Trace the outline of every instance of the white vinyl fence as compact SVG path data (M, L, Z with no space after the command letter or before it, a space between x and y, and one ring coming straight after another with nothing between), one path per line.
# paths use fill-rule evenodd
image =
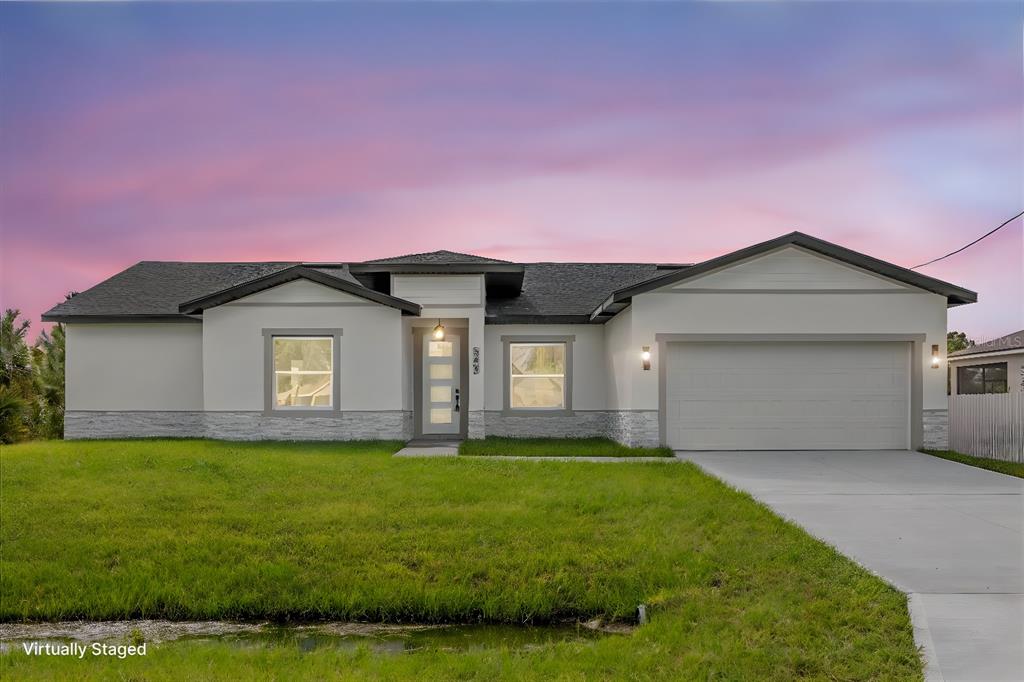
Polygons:
M1019 462L1024 462L1024 392L1001 394L949 395L949 446L951 450L970 455Z

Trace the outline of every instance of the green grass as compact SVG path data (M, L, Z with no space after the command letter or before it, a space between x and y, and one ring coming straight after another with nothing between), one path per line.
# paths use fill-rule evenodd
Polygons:
M245 444L204 441L37 442L2 448L0 461L0 616L2 620L151 618L475 622L538 623L569 618L631 618L638 603L649 604L650 622L631 635L513 650L486 647L462 652L428 649L394 657L360 651L239 648L220 641L155 646L145 659L29 657L17 649L0 657L0 677L7 679L668 679L921 679L921 668L902 594L746 496L705 475L690 464L531 463L463 458L397 459L389 456L399 444Z
M480 456L531 456L535 457L556 456L642 457L672 457L673 453L669 448L661 447L647 448L626 446L606 438L505 438L492 436L484 439L463 440L459 448L459 455Z
M1024 463L1015 462L971 456L948 450L925 450L921 452L934 456L968 465L1001 473L1020 478L1024 478Z

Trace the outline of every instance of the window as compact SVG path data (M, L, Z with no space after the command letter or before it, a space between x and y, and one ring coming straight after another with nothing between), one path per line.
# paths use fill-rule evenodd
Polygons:
M310 408L329 408L333 406L333 337L273 337L274 366L274 409L283 409L299 407Z
M502 337L505 344L505 366L506 370L505 385L505 409L510 410L563 412L571 410L571 342L574 337Z
M1007 362L982 365L965 366L957 368L957 394L963 394L1007 393L1008 377Z
M296 416L334 414L340 410L340 355L341 329L263 329L265 347L264 386L265 396L264 413L289 414Z

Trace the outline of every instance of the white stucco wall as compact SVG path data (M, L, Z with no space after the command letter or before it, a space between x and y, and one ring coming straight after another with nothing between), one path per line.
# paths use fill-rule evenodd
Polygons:
M344 303L366 305L372 303L364 299L305 279L298 279L250 295L226 305L247 305L273 303L321 304Z
M203 378L202 325L195 323L171 323L92 324L69 323L66 327L66 407L68 411L122 410L145 411L186 411L203 409Z
M606 394L609 409L631 409L633 372L640 364L641 346L633 346L632 327L632 308L628 307L604 324L605 340L605 364ZM645 344L651 346L652 355L655 350L653 344Z
M875 274L806 249L790 245L681 282L671 289L755 289L779 291L788 290L881 290L908 289L908 285Z
M573 343L572 406L574 410L607 410L607 391L604 329L602 325L555 325L531 324L527 325L487 325L485 329L484 370L486 410L503 410L504 364L502 336L507 335L540 336L556 336L572 335L576 337Z
M412 327L434 327L440 319L447 328L464 327L467 331L463 341L469 361L468 392L468 411L484 410L484 322L485 280L483 275L391 275L392 295L421 304L422 308L420 317L406 317L403 322L402 337L402 364L403 374L402 397L403 409L412 410L414 405L413 390L413 361L420 358L418 350L412 347ZM472 351L474 347L480 349L481 361L481 372L475 376L472 372Z
M302 280L204 311L203 327L204 401L206 411L255 411L264 409L264 341L262 330L266 328L342 329L341 350L341 411L402 410L402 362L401 339L402 325L400 311Z
M418 303L424 306L434 306L467 305L482 306L484 302L485 283L483 275L391 275L391 292L393 296Z

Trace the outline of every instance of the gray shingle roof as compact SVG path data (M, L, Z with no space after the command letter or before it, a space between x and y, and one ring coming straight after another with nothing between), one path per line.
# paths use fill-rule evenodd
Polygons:
M1024 329L1023 329L983 343L978 344L962 350L948 354L950 358L968 356L984 353L1012 350L1024 349Z
M56 306L43 315L45 320L58 321L81 317L98 318L131 317L143 318L186 317L178 312L182 303L203 297L294 266L296 262L209 263L143 261ZM487 316L492 319L550 317L586 319L594 308L615 289L640 282L660 272L654 264L524 263L525 272L522 293L519 297L487 301ZM334 265L312 265L307 267L360 284L342 264Z
M387 294L365 286L350 274L347 265L310 267L304 264L298 264L272 272L267 275L181 303L178 312L189 315L200 314L209 308L218 306L247 297L259 292L301 279L372 301L376 303L401 310L405 314L419 315L422 309L419 304Z
M405 255L365 261L368 264L425 264L434 265L463 263L468 264L507 264L511 261L488 258L474 255L444 250L438 251Z
M603 321L626 305L633 294L674 282L682 278L784 244L794 243L949 297L951 305L975 301L977 294L799 233L794 233L693 266L658 266L654 264L602 263L536 263L520 264L449 251L414 254L358 263L308 264L304 267L339 277L359 287L385 286L374 283L374 272L431 268L438 272L478 271L487 273L489 295L485 309L488 322L570 322ZM204 263L143 261L51 309L42 317L46 322L104 318L189 318L179 312L179 306L299 264L292 262L239 263ZM519 290L520 277L522 285L518 295L500 298L502 291ZM359 281L349 270L350 266L368 276Z
M513 321L518 317L527 318L535 316L552 317L580 317L582 322L588 321L591 312L614 290L641 282L665 272L653 264L586 263L524 263L525 270L522 291L518 297L503 299L487 299L486 313L489 318L499 318Z
M142 261L56 306L44 314L44 319L52 317L99 316L179 316L178 304L281 270L295 264L286 262L234 263L210 263Z

